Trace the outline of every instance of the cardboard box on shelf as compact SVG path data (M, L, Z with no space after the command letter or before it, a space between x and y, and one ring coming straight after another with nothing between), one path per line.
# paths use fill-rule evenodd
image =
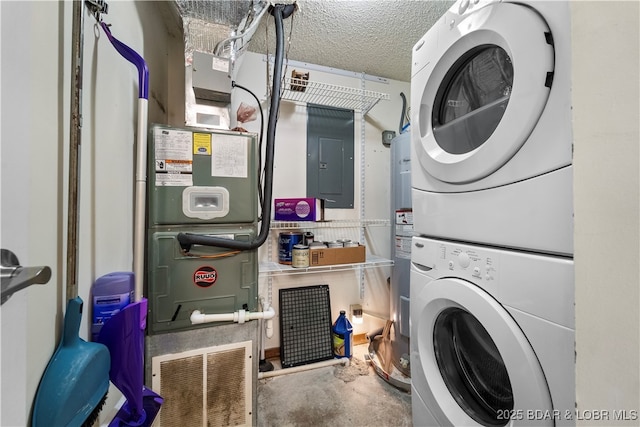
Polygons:
M357 263L365 262L366 258L366 251L365 246L361 245L354 247L332 248L326 248L310 249L309 264L311 266L322 266Z
M289 221L324 221L324 200L315 198L278 198L274 200L274 220Z

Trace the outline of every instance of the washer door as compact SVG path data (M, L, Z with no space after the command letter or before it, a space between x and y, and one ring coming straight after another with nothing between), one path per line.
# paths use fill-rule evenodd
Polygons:
M460 279L447 278L432 281L411 297L417 299L420 309L418 313L412 313L412 341L416 340L417 357L422 369L416 371L422 378L411 378L423 390L418 390L425 402L430 402L430 409L441 425L465 425L504 426L514 421L518 424L553 425L553 420L536 418L534 414L553 414L549 389L540 364L526 337L508 312L487 293L473 284Z
M436 179L450 183L468 183L484 178L505 164L525 142L541 116L548 97L554 68L554 52L549 29L544 20L530 8L518 4L501 3L483 7L463 19L457 16L450 26L439 25L426 35L437 38L437 42L423 44L424 53L417 49L413 56L428 55L434 59L412 77L412 106L415 126L412 136L421 165Z

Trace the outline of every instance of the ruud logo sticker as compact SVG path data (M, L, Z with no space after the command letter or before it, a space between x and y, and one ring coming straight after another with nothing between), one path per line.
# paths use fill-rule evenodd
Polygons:
M216 282L217 278L217 271L212 267L208 266L204 266L196 270L193 277L193 280L196 285L200 287L205 288L212 286Z

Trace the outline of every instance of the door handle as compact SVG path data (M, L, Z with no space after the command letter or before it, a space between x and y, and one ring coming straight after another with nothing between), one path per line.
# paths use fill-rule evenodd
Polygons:
M4 249L0 249L0 286L1 292L0 305L5 303L14 293L27 287L33 284L47 284L51 277L51 269L47 266L33 266L29 267L21 266L16 255L12 251Z

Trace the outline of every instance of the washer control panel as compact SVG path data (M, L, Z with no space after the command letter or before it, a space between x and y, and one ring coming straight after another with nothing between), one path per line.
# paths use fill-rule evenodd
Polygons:
M448 275L467 279L471 281L495 281L498 275L499 253L490 249L478 248L474 246L433 240L419 237L413 237L412 262L437 271L439 276Z

